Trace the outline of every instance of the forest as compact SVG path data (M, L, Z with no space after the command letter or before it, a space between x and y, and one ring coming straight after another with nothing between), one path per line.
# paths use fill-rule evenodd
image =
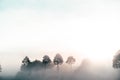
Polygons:
M73 56L69 56L65 62L63 58L61 55L62 54L57 53L52 61L51 59L48 55L44 55L42 60L41 61L36 59L37 60L31 61L29 57L27 56L20 62L23 64L21 64L19 72L17 72L17 74L13 77L4 77L0 76L0 80L120 80L119 73L120 75L119 67L120 69L120 53L117 53L117 54L113 56L113 58L112 62L113 62L111 66L112 66L114 70L117 70L116 74L115 72L108 73L110 72L106 72L106 70L102 70L101 68L102 71L91 69L92 68L91 65L92 65L89 60L85 59L84 59L79 67L75 68L74 67L73 65L75 64L76 60ZM0 68L1 74L2 72L2 65ZM91 71L94 70L93 72ZM94 72L96 73L93 73ZM104 74L105 73L107 74Z

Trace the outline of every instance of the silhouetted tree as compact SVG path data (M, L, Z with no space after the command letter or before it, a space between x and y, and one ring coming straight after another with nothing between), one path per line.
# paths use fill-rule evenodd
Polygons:
M22 60L23 65L28 65L30 62L29 58L26 56L23 60L23 62Z
M118 69L116 68L120 68L120 49L116 54L113 59L113 68Z
M29 63L28 67L30 70L37 71L41 70L43 67L42 62L38 60L36 60L34 61Z
M45 67L46 70L46 66L50 64L51 62L51 60L49 56L48 55L44 55L46 56L43 56L43 58L42 62Z
M2 72L2 68L0 64L0 72Z
M76 60L75 59L73 56L69 56L67 59L66 63L70 65L71 65L71 69L72 68L72 64L74 64Z
M27 67L30 63L30 61L28 57L27 56L23 59L21 69L21 70L25 71L23 70L27 69Z
M53 61L56 66L57 64L57 69L59 72L59 64L60 66L63 62L63 59L61 55L60 54L56 54L56 56L55 56Z

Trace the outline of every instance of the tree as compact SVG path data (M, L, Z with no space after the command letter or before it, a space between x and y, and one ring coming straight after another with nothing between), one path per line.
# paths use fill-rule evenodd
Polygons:
M73 56L69 56L67 59L66 63L70 65L71 65L71 69L72 68L72 64L74 64L76 60L75 59Z
M27 69L28 64L29 66L30 61L28 57L27 56L23 59L22 63L21 70L23 70Z
M60 54L56 54L56 56L55 56L53 61L55 66L56 65L57 65L57 69L59 72L59 64L60 66L63 62L63 59L61 55Z
M49 56L47 55L43 56L43 58L42 62L45 66L45 68L46 70L46 66L50 64L51 62L51 60Z
M120 49L116 54L113 59L113 68L118 69L116 68L120 68Z
M43 66L42 62L36 59L37 60L32 61L28 66L29 69L33 71L38 71L42 69L43 67Z
M2 68L0 64L0 72L2 72Z

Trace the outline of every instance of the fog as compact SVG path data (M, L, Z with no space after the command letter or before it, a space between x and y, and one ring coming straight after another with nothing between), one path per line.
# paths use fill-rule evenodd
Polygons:
M24 71L19 70L16 75L11 77L7 77L1 76L1 79L0 80L119 80L120 76L119 78L120 71L119 69L117 70L112 68L112 67L109 63L108 66L102 65L94 65L90 60L86 59L84 59L79 66L75 67L73 66L71 69L70 65L69 65L65 63L62 65L60 65L60 69L59 72L56 68L56 66L54 66L51 68L47 67L49 68L46 69L43 67L40 68L36 70L37 69L32 70Z
M120 32L120 14L120 0L0 0L0 63L2 66L2 70L3 70L0 74L0 80L48 80L46 79L53 80L119 80L120 69L112 69L112 61L113 53L120 48L120 40L119 36ZM77 65L73 65L72 69L65 63L61 65L59 71L56 70L56 66L54 66L45 70L43 67L38 70L22 71L20 70L21 66L21 60L24 58L22 57L27 55L34 59L40 59L43 55L48 53L52 58L56 52L62 53L65 59L69 55L73 55L78 59ZM81 60L81 56L85 56L93 60L92 61L88 60Z

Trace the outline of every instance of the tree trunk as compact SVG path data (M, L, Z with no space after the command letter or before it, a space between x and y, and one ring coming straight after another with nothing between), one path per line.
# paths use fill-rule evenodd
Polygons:
M59 73L59 65L57 65L57 70Z
M71 68L72 71L72 64L70 64Z
M46 73L46 69L47 65L45 63L45 71Z

